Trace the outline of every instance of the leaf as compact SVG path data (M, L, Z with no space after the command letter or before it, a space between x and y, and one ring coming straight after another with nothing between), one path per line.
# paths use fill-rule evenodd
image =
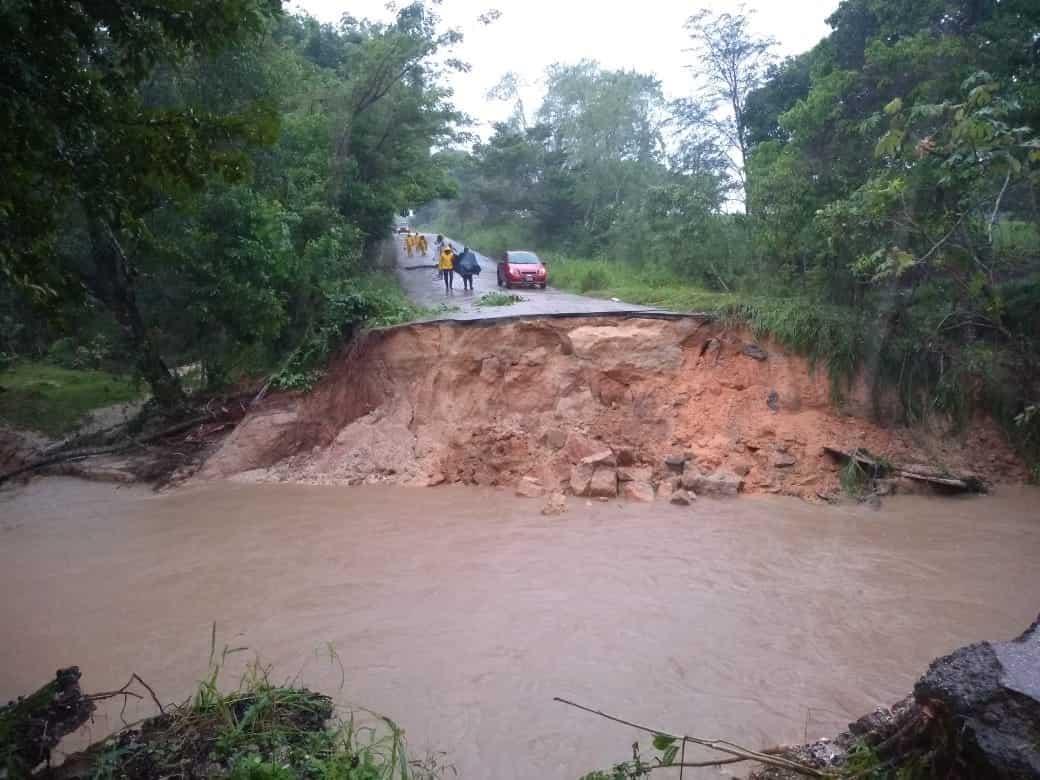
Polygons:
M660 760L662 765L669 765L673 764L679 749L678 745L670 745L663 753Z
M903 104L901 98L897 97L884 106L884 113L890 116L895 114L902 110Z
M677 737L661 734L656 734L653 739L653 747L658 750L664 751L671 746L677 741Z

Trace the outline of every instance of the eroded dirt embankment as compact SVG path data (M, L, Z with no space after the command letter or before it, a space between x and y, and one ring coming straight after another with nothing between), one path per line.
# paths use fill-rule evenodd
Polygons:
M744 492L774 492L811 498L837 489L839 468L823 451L823 446L861 447L903 462L927 462L949 470L970 471L991 482L1022 479L1022 467L994 425L981 419L955 438L940 430L885 428L870 421L871 404L865 389L853 387L839 407L833 404L826 372L812 370L806 360L708 319L579 318L531 320L491 324L427 323L371 332L342 352L320 384L310 394L272 398L252 411L201 470L203 479L244 474L260 480L350 484L383 481L419 485L453 482L514 486L529 476L547 490L568 489L574 465L607 447L651 469L654 484L666 481L665 457L678 452L688 455L690 467L707 474L722 470L740 475Z

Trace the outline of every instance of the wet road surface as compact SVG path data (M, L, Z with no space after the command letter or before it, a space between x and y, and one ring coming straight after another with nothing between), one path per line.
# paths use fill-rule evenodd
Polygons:
M402 286L408 296L417 304L438 311L429 318L466 320L554 314L612 314L661 311L649 307L573 294L550 287L546 289L517 288L506 290L496 285L496 261L474 251L482 267L482 273L474 277L474 289L471 293L462 291L462 278L456 274L454 279L455 289L452 295L446 295L443 283L435 269L436 261L435 234L426 234L430 246L425 257L416 253L409 258L404 248L403 237L395 236L394 241L397 253L397 272ZM478 301L482 295L498 290L523 297L523 301L506 306L481 306ZM460 252L464 244L453 240L449 242ZM549 277L551 282L552 270L550 265Z
M62 666L79 664L88 690L114 690L136 671L168 701L186 698L206 672L211 621L217 621L217 644L246 645L274 665L274 680L298 679L349 704L368 705L404 725L413 750L444 749L464 779L576 778L630 756L631 742L646 736L551 701L557 695L660 728L760 747L832 734L851 719L903 697L934 657L976 640L1015 637L1035 616L1040 597L1038 489L1004 487L993 496L943 500L896 496L881 508L812 506L793 499L700 500L692 507L573 501L565 516L542 517L539 502L491 490L458 488L330 487L220 483L163 494L67 479L47 479L0 492L0 702L37 687ZM118 726L118 704L92 726L96 738ZM326 642L335 645L345 673L329 660ZM141 703L130 702L128 721L148 713ZM718 769L687 777L719 778Z

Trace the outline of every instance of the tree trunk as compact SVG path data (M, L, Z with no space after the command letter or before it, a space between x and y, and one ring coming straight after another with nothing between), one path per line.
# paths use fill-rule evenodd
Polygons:
M178 380L170 371L149 337L137 304L131 271L126 257L111 226L102 218L94 217L89 221L95 269L94 274L84 279L94 295L109 308L133 349L137 368L149 385L156 400L164 408L176 407L183 402L184 396Z

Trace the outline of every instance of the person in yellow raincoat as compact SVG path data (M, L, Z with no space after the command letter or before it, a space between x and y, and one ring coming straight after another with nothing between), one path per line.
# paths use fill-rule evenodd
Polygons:
M428 241L425 234L419 234L417 241L417 246L421 256L425 257L428 251Z
M455 253L450 245L445 245L439 254L438 268L441 274L445 287L446 295L453 293L453 281L455 257Z
M413 251L415 247L415 242L413 234L409 233L405 237L404 242L407 255L409 258L413 256Z

